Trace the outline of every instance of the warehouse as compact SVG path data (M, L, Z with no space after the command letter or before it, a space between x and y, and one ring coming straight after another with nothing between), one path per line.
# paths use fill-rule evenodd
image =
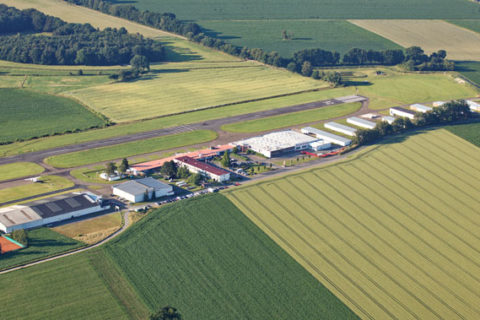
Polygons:
M222 182L230 180L230 172L225 170L197 160L187 156L184 156L173 159L176 163L187 168L194 173L198 173L210 179L220 182Z
M410 109L415 111L418 112L425 113L429 111L432 111L432 108L421 104L414 104L410 106Z
M480 104L474 101L467 100L466 102L470 108L471 111L475 111L480 112Z
M356 117L350 117L348 118L347 119L347 123L360 127L368 129L373 129L376 127L376 123L371 121L366 120Z
M346 135L353 136L355 136L357 129L347 126L333 122L329 122L324 124L324 127L328 129L342 133Z
M310 144L319 140L309 136L292 130L274 132L260 136L239 141L232 143L235 145L244 148L249 148L254 151L263 155L268 158L270 158L291 152L310 149Z
M87 215L109 209L110 205L103 205L101 198L91 193L88 192L84 193L69 193L30 202L25 204L11 206L0 209L0 230L6 233L19 229L28 229L66 220L76 217Z
M396 116L408 118L413 120L415 116L415 112L414 111L399 107L393 107L391 108L390 108L389 112L391 116Z
M301 129L302 133L307 134L311 134L315 136L316 138L321 139L327 142L342 146L346 146L350 145L352 141L351 140L334 134L311 127L306 127Z
M158 198L166 196L170 196L174 194L173 187L170 185L159 181L150 177L141 179L128 181L121 184L115 185L113 187L113 194L118 196L133 203L147 201L154 198Z
M325 150L331 148L331 143L324 140L320 140L313 142L310 144L310 148L314 151L318 151Z
M395 118L390 116L383 116L382 119L382 121L384 121L390 124L392 124L394 122Z

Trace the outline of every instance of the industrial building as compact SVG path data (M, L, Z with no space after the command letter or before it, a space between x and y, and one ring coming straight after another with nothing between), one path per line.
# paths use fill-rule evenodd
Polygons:
M480 104L477 102L469 100L466 100L466 102L468 105L471 111L475 111L480 112Z
M368 129L373 129L376 127L376 123L371 121L366 120L356 117L350 117L346 119L347 123L360 127Z
M83 193L69 193L43 199L34 201L24 204L7 207L0 209L0 230L6 233L19 229L29 229L86 215L109 209L110 205L104 205L100 197L88 192Z
M281 131L269 133L262 136L255 137L235 142L232 144L244 148L249 148L254 151L263 155L268 158L271 158L285 153L309 149L311 148L310 144L319 140L304 134L291 130L284 130L286 131Z
M414 104L410 106L410 109L415 111L418 112L425 113L433 110L433 108L420 104Z
M166 196L170 196L174 194L173 187L170 185L159 181L150 177L140 179L136 180L133 180L116 185L113 186L113 194L118 196L133 203L147 201L153 198L158 198Z
M357 135L356 134L357 129L347 126L333 122L328 122L324 124L324 127L328 129L342 133L346 135L353 136Z
M382 121L384 121L390 124L392 124L394 122L395 118L390 116L383 116L382 119Z
M351 140L334 134L311 127L306 127L301 129L301 132L305 134L310 134L315 136L316 138L321 139L327 142L342 146L346 146L350 145L352 141Z
M173 160L179 165L188 168L190 172L198 173L208 178L220 182L222 182L230 180L230 172L220 168L211 165L192 158L187 156L182 156Z
M310 148L314 151L318 151L325 150L331 148L331 143L324 140L320 140L313 142L310 144Z
M396 116L408 118L413 120L415 116L415 112L411 110L400 107L393 107L389 109L389 112L391 116Z

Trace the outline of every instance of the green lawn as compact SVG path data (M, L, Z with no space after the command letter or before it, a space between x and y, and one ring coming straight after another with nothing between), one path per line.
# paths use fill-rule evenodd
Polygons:
M223 196L217 194L183 201L157 210L136 224L128 231L108 244L106 249L151 311L156 310L168 304L175 306L185 319L321 319L349 319L357 317L289 256L278 247Z
M400 46L378 35L343 20L253 20L249 21L229 20L201 20L199 24L206 29L206 33L215 36L240 47L245 46L252 48L261 48L267 51L275 51L284 57L292 57L294 52L308 48L321 48L325 50L337 51L342 54L353 48L358 48L380 50L401 48ZM288 33L293 33L293 39L287 41L282 39L282 30L287 30Z
M446 126L445 129L466 140L479 147L480 147L480 123L475 123L458 125Z
M470 61L465 61L463 62L456 62L455 65L456 71L460 72L460 74L461 74L473 82L480 86L480 62Z
M28 162L18 162L4 165L0 165L0 182L2 181L19 178L25 177L42 173L45 169L37 164Z
M344 116L355 112L360 109L362 103L353 103L349 104L344 104L297 112L264 118L230 124L222 126L222 130L233 132L257 132L271 130L291 126L334 118Z
M193 131L143 140L130 142L116 145L63 154L45 159L45 162L57 168L66 168L73 167L95 163L110 160L129 157L135 155L149 153L207 142L215 139L217 135L215 132L206 130Z
M3 255L0 260L0 270L17 265L32 261L37 260L56 254L83 246L84 244L75 240L66 237L47 228L41 228L28 231L29 245L25 248L18 251L11 252Z
M51 192L59 190L66 188L73 187L73 183L65 178L57 176L42 176L41 181L36 183L30 182L26 183L26 184L9 188L0 189L0 203L16 200L32 196L40 195L44 193Z
M0 142L9 142L21 139L27 139L69 131L82 130L97 126L103 125L104 121L81 105L71 99L33 92L28 90L0 88L0 133Z

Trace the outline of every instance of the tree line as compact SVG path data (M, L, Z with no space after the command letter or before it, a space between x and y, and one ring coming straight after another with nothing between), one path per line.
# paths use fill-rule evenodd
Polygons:
M145 38L139 34L128 34L125 28L107 28L101 31L94 28L89 24L79 24L67 23L62 20L44 14L34 9L20 10L0 4L0 59L24 63L30 63L52 65L111 65L128 64L136 56L142 57L148 61L162 61L165 56L164 49L160 42ZM52 35L39 35L38 32L48 32Z
M384 121L379 122L374 129L358 129L353 142L358 145L362 145L374 142L380 138L386 136L401 133L414 128L418 128L432 125L452 123L473 118L475 115L470 109L466 102L462 100L458 101L453 101L438 107L433 108L433 110L423 113L417 112L413 121L408 118L396 118L391 125L388 122Z

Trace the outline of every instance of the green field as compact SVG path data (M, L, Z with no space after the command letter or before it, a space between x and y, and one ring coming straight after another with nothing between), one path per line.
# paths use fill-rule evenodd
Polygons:
M447 22L449 22L464 28L480 33L480 20L476 20L472 19L468 20L469 19L464 19L462 20L447 20Z
M37 164L28 162L18 162L4 165L0 165L0 182L7 180L20 178L38 174L42 173L45 169Z
M447 126L446 128L447 130L464 139L479 147L480 147L480 123L476 123L457 125Z
M248 21L232 20L203 20L197 22L206 29L207 34L217 37L240 47L245 46L252 48L261 48L267 51L275 51L284 57L292 57L294 52L307 48L321 48L325 50L337 51L342 54L354 48L372 49L376 50L397 49L402 48L394 43L371 32L356 26L347 21L341 20L252 20ZM293 39L287 41L282 39L282 29L294 34Z
M42 176L41 181L43 182L32 183L34 182L28 182L25 184L13 187L2 189L0 189L0 203L23 199L24 198L34 196L67 188L73 187L74 184L71 181L59 176L55 176Z
M211 195L183 201L157 210L136 224L128 231L108 244L106 250L114 259L150 310L156 310L168 304L175 306L185 319L349 319L357 317L299 265L277 246L222 195Z
M199 130L188 132L163 136L144 140L136 141L110 146L63 154L45 159L45 162L57 168L67 168L90 164L105 161L129 157L135 155L149 153L202 143L213 140L218 136L215 132L207 130Z
M95 126L100 126L104 124L104 121L81 105L74 101L66 98L32 92L27 90L0 88L0 129L0 142L8 142L20 139L25 139L69 131L82 130Z
M347 115L355 112L359 110L361 106L361 103L352 103L348 104L344 104L297 112L264 118L229 124L222 126L222 130L233 132L243 132L247 133L264 131L303 124L330 119Z
M28 231L29 245L27 247L18 251L12 252L2 255L0 262L0 270L3 269L28 262L41 259L53 255L80 247L85 244L82 243L64 236L47 228L40 228L32 230Z
M473 82L480 86L480 62L470 61L464 61L462 62L456 62L456 66L455 67L458 72Z
M322 167L229 191L227 195L245 214L362 318L478 319L480 315L480 244L478 214L480 203L480 149L443 129L433 131L394 137L380 145L371 147L358 156L337 164Z

